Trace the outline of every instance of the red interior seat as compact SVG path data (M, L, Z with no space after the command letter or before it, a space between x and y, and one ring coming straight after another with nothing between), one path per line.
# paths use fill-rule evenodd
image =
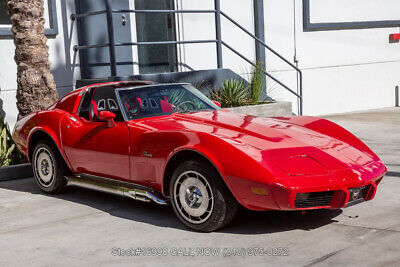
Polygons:
M162 112L167 113L173 112L173 108L172 107L169 103L167 97L164 97L164 99L161 99L160 102L161 107L162 111Z
M89 109L89 117L90 121L98 121L98 114L97 103L95 101L91 101L91 103Z

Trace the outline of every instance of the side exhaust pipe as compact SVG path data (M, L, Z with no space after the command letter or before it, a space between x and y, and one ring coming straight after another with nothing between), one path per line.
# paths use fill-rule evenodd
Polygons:
M110 193L116 195L127 197L137 200L145 202L152 202L156 203L160 205L169 205L168 200L153 190L139 185L123 182L95 176L83 175L77 176L66 176L68 186L75 186L94 190L102 192Z

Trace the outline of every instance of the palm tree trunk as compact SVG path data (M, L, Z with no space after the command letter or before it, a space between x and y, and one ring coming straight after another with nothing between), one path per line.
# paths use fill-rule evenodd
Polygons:
M8 10L11 17L15 48L15 55L14 59L17 65L17 106L19 113L19 118L33 112L47 108L52 104L57 101L58 96L54 79L50 71L50 66L47 41L44 31L44 0L8 0Z

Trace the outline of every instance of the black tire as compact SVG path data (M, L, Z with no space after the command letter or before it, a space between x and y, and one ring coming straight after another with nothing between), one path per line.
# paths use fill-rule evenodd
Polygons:
M208 163L199 161L190 160L180 164L173 173L170 183L169 189L172 206L177 216L185 225L194 230L204 232L211 232L223 227L232 221L238 209L239 205L235 198L224 183L218 172ZM190 216L197 212L201 212L207 206L205 213L200 216ZM199 184L200 189L195 186L188 187L193 182ZM208 196L208 201L203 203L205 197ZM186 205L181 203L182 198ZM203 187L198 183L202 183ZM195 205L199 205L197 208Z
M52 194L56 194L61 192L66 186L67 182L65 176L68 172L68 169L63 159L58 150L53 143L47 140L40 140L36 145L34 151L32 155L32 166L35 179L40 189L46 193Z

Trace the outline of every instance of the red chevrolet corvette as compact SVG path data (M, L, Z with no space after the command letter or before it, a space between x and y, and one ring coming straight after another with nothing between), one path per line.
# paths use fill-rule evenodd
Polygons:
M16 124L13 136L20 150L26 154L32 164L37 185L47 193L58 193L69 184L126 196L137 200L154 202L163 205L171 204L178 218L186 225L198 231L213 231L229 223L234 217L239 205L252 210L288 210L337 209L372 199L382 178L387 170L384 164L363 142L341 127L325 119L303 116L263 118L239 114L220 109L217 103L210 100L189 84L153 84L149 82L133 81L91 85L72 92L47 109L27 115Z

